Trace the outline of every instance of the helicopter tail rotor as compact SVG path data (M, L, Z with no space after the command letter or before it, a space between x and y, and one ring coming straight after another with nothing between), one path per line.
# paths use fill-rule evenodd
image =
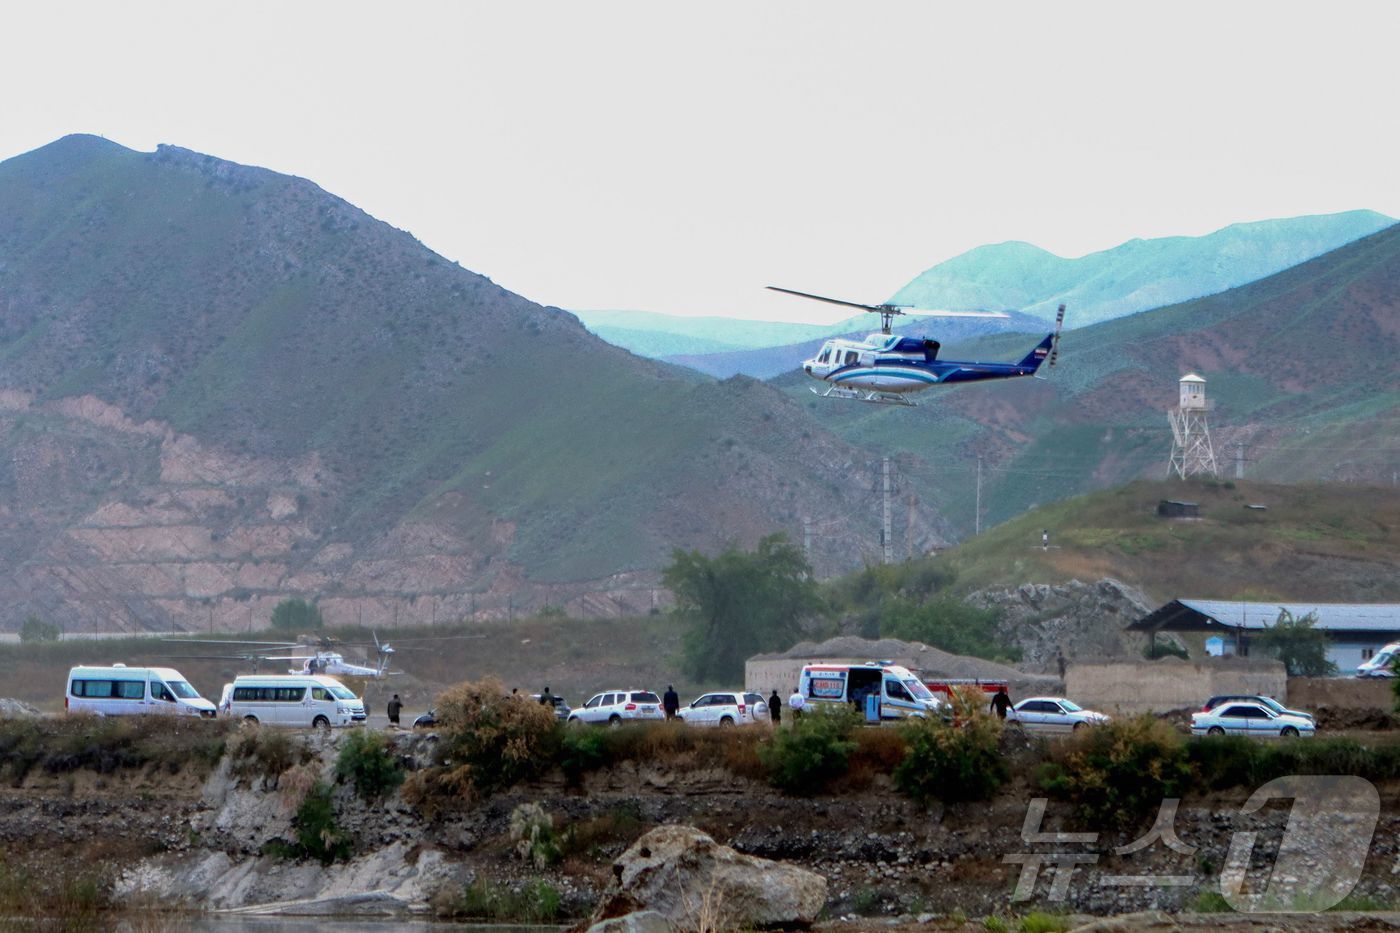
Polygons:
M1062 303L1058 307L1055 324L1055 328L1049 357L1047 362L1049 368L1054 368L1057 359L1062 327L1066 309L1066 305Z

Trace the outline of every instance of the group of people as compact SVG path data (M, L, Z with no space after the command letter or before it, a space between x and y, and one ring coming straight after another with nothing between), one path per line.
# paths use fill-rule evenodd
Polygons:
M667 721L678 718L680 699L673 685L669 685L662 698L662 706ZM766 702L769 717L774 727L781 724L783 703L776 689L774 689ZM795 721L801 718L807 700L796 687L788 700L788 706Z

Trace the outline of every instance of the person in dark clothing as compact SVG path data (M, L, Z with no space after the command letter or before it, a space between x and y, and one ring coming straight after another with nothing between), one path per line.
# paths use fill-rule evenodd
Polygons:
M396 727L400 725L400 716L402 704L396 692L392 697L387 706L387 715L390 724Z
M782 713L782 702L775 687L768 701L768 707L770 719L772 723L775 727L780 725Z
M1012 705L1010 698L1005 687L1001 687L993 697L990 704L990 710L995 711L999 719L1006 719L1007 711Z
M547 684L543 689L538 701L540 705L553 706L553 697Z
M667 721L676 718L679 708L679 698L672 685L668 685L667 689L663 697L663 708Z

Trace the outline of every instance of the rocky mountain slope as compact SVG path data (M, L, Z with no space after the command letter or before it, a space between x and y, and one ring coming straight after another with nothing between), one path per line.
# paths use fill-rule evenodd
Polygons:
M711 548L781 530L799 535L804 515L829 515L840 536L814 542L814 562L823 574L856 564L879 533L863 451L828 434L803 410L763 384L743 379L718 383L633 356L590 335L573 316L511 294L306 181L172 147L141 154L94 137L74 136L0 164L0 605L0 626L13 627L31 611L61 621L68 629L245 627L286 595L319 597L336 621L378 625L560 605L587 614L650 608L655 573L675 546ZM915 503L918 540L942 540L938 516Z
M1273 274L1395 224L1394 219L1372 211L1358 210L1344 213L1240 223L1197 238L1182 236L1132 240L1113 248L1069 260L1025 242L1010 242L978 247L925 271L891 297L892 302L953 310L1016 309L1052 321L1058 304L1067 303L1075 309L1075 327L1220 292Z

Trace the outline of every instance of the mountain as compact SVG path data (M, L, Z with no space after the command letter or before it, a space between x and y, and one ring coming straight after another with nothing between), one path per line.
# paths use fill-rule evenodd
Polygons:
M1115 248L1072 259L1059 257L1029 243L1013 242L978 247L930 268L901 289L890 300L894 303L953 310L1016 309L1051 321L1060 302L1071 308L1070 324L1076 327L1216 293L1271 275L1396 223L1393 219L1372 211L1360 210L1343 213L1235 224L1204 236L1131 240Z
M1392 485L1400 474L1400 226L1392 226L1297 266L1229 291L1075 330L1063 339L1058 366L1041 379L931 390L918 396L919 407L895 409L811 399L801 374L788 374L773 381L805 404L824 426L855 444L890 454L913 454L934 465L924 473L911 466L901 480L937 506L965 535L974 529L979 484L984 529L1039 505L1142 477L1164 477L1172 439L1164 412L1176 404L1178 378L1193 371L1206 377L1212 433L1223 476L1232 476L1238 454L1246 477L1271 482L1334 482ZM988 359L1015 358L1025 338L1002 336L945 348L944 355Z
M674 547L711 549L782 529L800 536L804 516L826 517L811 550L822 574L858 564L878 539L879 509L870 499L869 455L824 431L803 408L749 378L718 382L628 353L593 337L571 314L515 296L308 181L168 146L142 154L92 136L71 136L0 164L0 623L10 629L32 611L73 629L254 627L287 595L317 598L331 621L384 625L565 606L577 615L654 607L656 574ZM910 503L918 542L942 541L943 526L926 504Z
M723 317L685 317L642 311L616 310L574 310L575 314L592 333L611 343L643 356L658 358L687 354L705 354L755 349L821 339L842 331L823 325L760 321Z

